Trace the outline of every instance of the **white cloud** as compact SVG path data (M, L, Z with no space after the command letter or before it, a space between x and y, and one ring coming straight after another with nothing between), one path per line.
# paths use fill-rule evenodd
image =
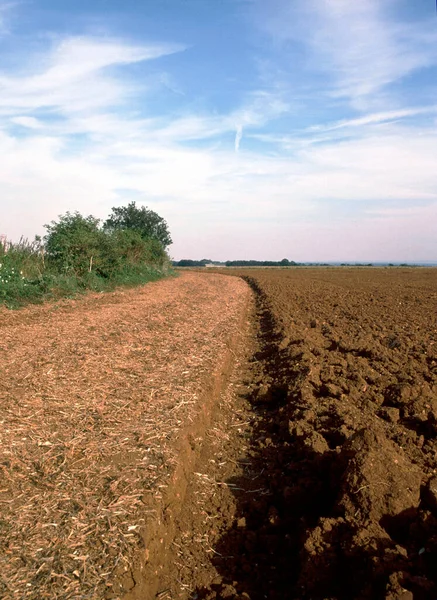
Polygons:
M408 108L383 112L368 114L358 118L350 119L345 119L334 123L315 126L309 128L310 131L332 131L340 129L370 125L391 121L424 115L432 114L437 112L437 105L413 108Z
M33 117L25 116L19 116L11 118L11 122L26 128L33 129L40 129L44 127L44 124L39 120Z
M380 202L383 210L387 201L408 202L417 213L421 205L437 205L437 175L434 168L434 158L437 153L437 136L432 132L409 133L409 144L403 144L407 132L397 125L384 135L370 135L362 139L303 148L293 156L264 156L247 151L236 154L231 146L226 150L213 146L201 150L184 148L174 141L163 143L149 137L121 138L108 134L76 156L65 156L63 140L39 135L30 139L16 139L3 134L0 138L0 153L5 157L0 175L0 191L10 208L3 213L2 225L8 234L34 233L36 225L46 222L69 209L105 216L112 205L124 202L122 190L133 190L138 198L150 203L167 218L173 230L179 222L182 229L174 231L175 243L174 252L183 252L183 246L179 240L187 219L192 219L188 229L195 238L199 231L208 232L212 238L224 227L252 230L251 222L279 224L288 222L294 230L295 223L312 222L311 228L317 227L321 209L327 210L332 200L356 206L358 201L363 206L356 211L365 213L367 201ZM266 244L276 245L273 226L266 229ZM119 122L116 132L124 128ZM20 218L21 213L28 215L26 219ZM338 215L339 222L344 225L344 220Z
M416 70L437 65L437 55L435 51L437 41L437 33L434 22L435 17L421 24L404 22L396 18L398 0L364 0L360 1L340 0L297 0L290 2L283 0L273 0L267 5L259 1L259 26L265 29L277 40L298 42L306 49L305 60L315 76L312 85L316 86L317 75L323 74L329 78L328 85L324 87L323 95L349 99L355 108L364 109L379 105L379 101L385 99L382 95L389 85L407 76ZM311 84L308 70L306 83Z
M15 114L24 110L41 109L50 109L67 113L113 106L121 102L129 92L129 87L107 72L110 67L142 62L182 50L181 46L138 46L128 45L120 41L85 37L71 37L56 44L48 56L40 58L37 73L32 60L32 69L18 76L5 74L0 75L0 85L2 92L0 99L0 114Z
M240 145L243 135L243 127L240 125L238 125L236 130L235 141L235 151L238 152L240 147Z

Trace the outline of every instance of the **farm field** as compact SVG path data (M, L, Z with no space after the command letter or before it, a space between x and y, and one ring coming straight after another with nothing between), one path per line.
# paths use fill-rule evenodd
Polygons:
M137 289L0 313L1 484L0 489L0 596L6 598L119 598L125 600L180 600L342 599L426 600L437 595L437 269L298 268L294 269L232 269L232 274L190 272Z
M228 588L212 587L202 597L298 598L423 599L437 597L437 269L331 269L243 270L234 273L244 277L254 290L257 304L258 348L251 361L246 393L253 408L247 475L235 479L238 489L255 473L259 494L250 500L244 493L238 498L235 522L215 549L223 556L232 555L235 559L214 558L227 579Z
M148 598L157 593L148 571L165 563L166 538L184 495L188 475L193 467L195 441L208 426L211 404L218 394L232 355L232 345L245 314L250 290L242 280L216 275L206 278L193 272L135 289L105 294L91 294L79 299L0 313L0 595L1 599L120 598L136 585L132 577L133 564L139 564L148 582Z

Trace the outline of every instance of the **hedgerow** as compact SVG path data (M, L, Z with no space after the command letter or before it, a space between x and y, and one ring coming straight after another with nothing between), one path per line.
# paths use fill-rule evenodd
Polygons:
M8 242L0 243L0 303L12 308L26 303L71 296L87 290L100 291L111 290L118 286L136 286L161 278L171 272L171 264L163 243L155 237L146 237L139 229L118 227L110 228L91 215L84 217L79 212L72 213L68 212L45 226L47 233L43 239L36 237L32 243L23 238L18 243ZM148 209L147 214L157 214ZM166 225L165 221L161 218L162 225Z

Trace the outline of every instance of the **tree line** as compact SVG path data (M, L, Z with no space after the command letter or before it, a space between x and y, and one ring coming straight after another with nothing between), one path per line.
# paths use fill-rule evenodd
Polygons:
M269 261L247 260L242 260L226 261L225 265L228 267L281 267L296 266L298 263L289 260L285 258L280 261Z
M234 267L281 267L296 266L299 264L285 258L280 261L269 261L247 260L238 260L222 262L218 261L214 261L207 259L198 260L184 259L172 262L174 267L204 267L207 265Z

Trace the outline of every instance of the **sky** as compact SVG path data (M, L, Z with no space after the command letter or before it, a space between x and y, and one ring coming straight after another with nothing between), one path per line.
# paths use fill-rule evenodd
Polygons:
M0 233L13 240L44 234L44 225L70 210L105 219L114 207L134 201L153 210L166 219L174 242L169 251L173 258L243 259L313 261L344 261L437 262L437 20L435 0L119 0L0 0Z

